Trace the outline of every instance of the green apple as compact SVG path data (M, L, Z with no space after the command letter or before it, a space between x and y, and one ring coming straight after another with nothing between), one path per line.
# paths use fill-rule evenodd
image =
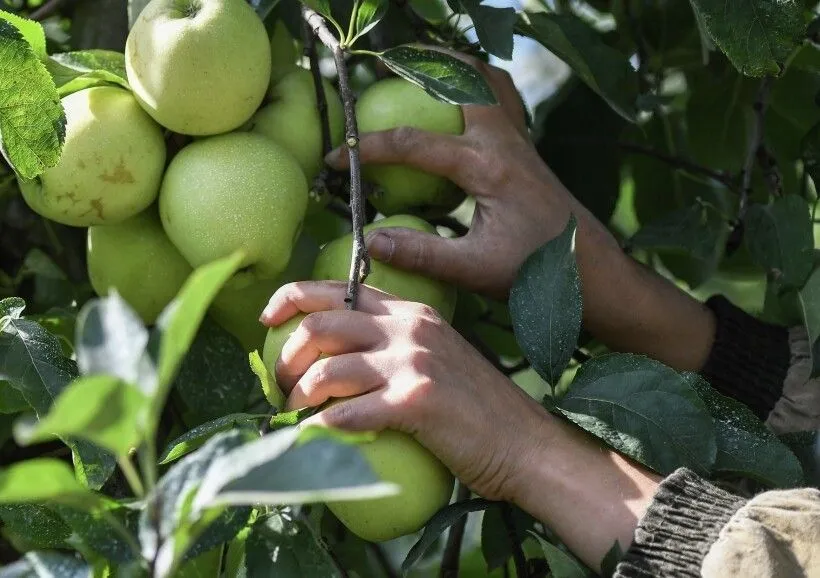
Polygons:
M429 95L421 88L401 78L392 78L377 82L364 91L357 102L356 113L360 132L374 132L406 126L444 134L462 134L465 128L461 107L439 101ZM400 213L413 212L428 216L437 216L448 213L463 201L464 195L447 179L405 166L395 165L371 165L364 167L363 176L380 188L381 192L373 197L372 203L379 211L388 216Z
M452 319L455 308L457 292L454 286L397 268L375 260L371 260L371 272L366 280L366 284L409 301L424 303L436 309L449 323ZM351 234L331 242L323 247L314 265L313 280L348 280L353 239ZM376 222L365 227L365 233L379 228L392 227L409 228L428 233L437 233L433 226L419 218L407 215L396 215Z
M154 207L118 224L89 227L87 234L87 264L90 283L99 296L107 295L114 288L147 324L153 324L164 308L173 300L192 271L191 267L167 237Z
M296 45L294 39L290 34L282 20L277 20L271 33L270 47L271 51L271 67L270 90L272 92L275 85L287 74L297 68L297 54Z
M245 123L260 105L268 89L271 72L271 47L263 23L245 0L152 0L140 14L128 36L125 57L128 80L139 102L156 121L174 132L191 135L213 135L233 130Z
M21 180L20 185L25 201L34 211L47 218L63 224L82 227L120 222L144 210L156 199L166 158L166 151L161 129L141 108L129 91L114 87L95 87L74 93L62 99L67 121L65 142L60 162L34 180Z
M285 76L271 91L272 103L262 108L251 120L251 130L270 138L291 152L298 161L310 185L324 166L322 144L322 129L321 120L316 104L316 98L313 78L310 71L298 68ZM334 147L340 145L344 137L344 116L342 104L338 94L331 84L323 79L324 90L328 107L328 116L331 133L331 142ZM322 205L318 198L310 205L317 208Z
M196 141L183 148L168 166L159 195L160 217L170 239L192 266L198 267L239 250L244 253L243 268L248 281L261 278L273 279L285 270L304 218L308 197L306 180L296 160L284 149L269 139L252 133L232 133Z
M350 531L364 539L375 542L390 540L419 530L433 514L448 503L452 493L454 478L447 468L431 453L408 434L392 430L385 430L377 433L374 440L360 443L359 448L374 472L381 480L394 483L401 489L398 495L375 499L327 503L328 507ZM275 376L275 366L285 342L297 328L306 315L296 316L285 323L269 330L263 353L263 360L271 376ZM333 400L324 407L328 407L342 400Z
M303 232L298 239L286 270L279 276L274 279L261 279L243 287L235 287L240 283L230 283L219 292L210 309L210 314L221 326L238 339L246 351L261 349L266 339L267 329L259 321L260 314L275 291L286 283L310 278L313 265L319 250L318 244Z

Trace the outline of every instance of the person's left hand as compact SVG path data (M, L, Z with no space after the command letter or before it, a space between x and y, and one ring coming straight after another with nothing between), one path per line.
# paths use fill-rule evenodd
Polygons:
M300 312L309 313L284 346L276 366L277 382L288 397L288 409L319 406L331 398L350 398L307 419L304 424L320 424L350 430L380 430L388 428L408 432L432 452L473 491L489 499L510 500L521 482L522 468L540 449L537 434L548 413L490 364L429 306L405 301L362 285L356 311L345 311L346 283L337 282L302 282L286 285L275 293L261 318L264 325L277 326Z

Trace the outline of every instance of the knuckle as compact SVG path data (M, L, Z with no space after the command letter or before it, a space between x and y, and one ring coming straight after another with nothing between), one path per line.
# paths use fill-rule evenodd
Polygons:
M325 316L321 313L310 313L304 318L300 324L300 329L305 335L309 339L316 337L322 332L325 326Z
M432 352L428 349L419 347L412 350L408 353L408 366L414 373L420 376L424 376L429 375L432 365Z
M404 126L389 130L387 134L388 144L397 154L406 155L411 154L418 144L418 132L415 128Z

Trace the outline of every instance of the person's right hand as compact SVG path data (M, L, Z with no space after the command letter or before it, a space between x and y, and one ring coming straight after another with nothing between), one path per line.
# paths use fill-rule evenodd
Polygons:
M362 163L403 164L448 178L476 199L476 210L469 233L462 238L450 239L406 229L380 229L371 233L366 240L372 257L399 267L453 283L467 289L502 298L508 293L518 269L529 254L564 230L571 211L584 220L585 230L600 225L569 193L542 160L529 139L521 100L508 74L476 59L467 59L487 78L501 106L464 106L465 130L463 135L446 135L405 127L361 135L360 144ZM347 166L348 158L345 149L336 149L326 159L331 166L341 169ZM602 233L615 243L602 226Z

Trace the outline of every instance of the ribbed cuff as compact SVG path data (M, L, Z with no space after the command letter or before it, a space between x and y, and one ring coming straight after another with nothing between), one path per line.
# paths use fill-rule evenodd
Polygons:
M616 568L613 578L658 578L699 577L702 563L711 546L717 539L720 531L746 501L723 490L702 479L689 469L681 468L663 480L646 513L637 527L632 544Z
M734 305L722 296L713 296L706 303L716 316L716 329L715 340L708 359L700 373L716 390L745 404L760 418L764 421L782 394L784 381L790 364L789 329L760 321Z

